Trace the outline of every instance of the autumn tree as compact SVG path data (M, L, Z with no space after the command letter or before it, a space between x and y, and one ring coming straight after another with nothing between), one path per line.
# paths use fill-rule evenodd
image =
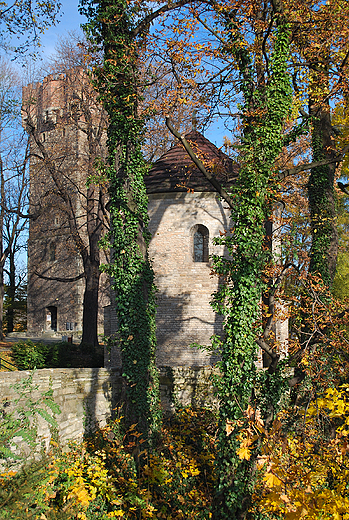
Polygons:
M28 196L29 180L28 175L29 149L27 136L23 135L21 140L11 143L11 152L6 158L4 170L2 174L3 193L2 204L2 234L5 262L3 267L5 296L5 312L3 320L6 333L13 332L16 321L16 306L19 298L22 312L26 314L26 310L23 306L23 288L26 284L26 274L20 264L20 256L26 252L26 242L28 234L28 220L26 215L28 208ZM17 127L17 137L21 130Z
M258 412L267 425L272 421L283 384L279 368L280 354L272 330L276 317L276 293L287 273L298 266L289 260L274 267L269 248L273 207L282 199L281 181L306 171L312 171L308 183L308 193L312 237L310 253L310 272L321 275L326 288L330 286L335 272L337 240L334 198L335 167L344 157L347 148L336 151L334 143L329 100L344 94L346 86L347 38L337 25L346 12L346 5L340 2L329 2L327 6L308 2L285 3L278 0L261 4L246 1L216 6L216 12L203 4L191 8L190 12L182 13L167 30L174 64L186 63L186 71L180 78L181 90L190 95L193 73L192 63L202 63L202 51L211 62L205 82L197 81L197 89L210 89L212 101L228 118L238 114L240 119L238 127L240 141L240 177L232 196L234 205L225 200L232 208L233 234L216 240L227 247L233 259L213 258L215 269L225 282L215 297L214 307L225 316L225 337L217 342L222 352L222 378L219 384L221 427L218 464L221 472L216 505L216 518L246 518L255 474L254 457L258 451L258 445L240 433L245 420ZM309 321L305 320L299 355L319 342L321 325L316 333L307 334ZM312 161L307 164L302 155L294 151L300 137L309 136ZM269 356L269 369L262 373L256 372L255 363L258 346ZM203 45L195 38L204 28L209 36ZM305 18L312 22L311 29L302 23ZM301 375L290 384L300 383ZM262 310L258 305L263 294ZM328 53L323 52L326 46L328 41ZM287 155L288 163L281 164Z
M19 76L5 60L1 60L0 65L0 188L1 192L0 207L0 336L3 337L2 327L4 291L4 275L6 263L10 261L14 254L25 224L25 218L23 214L27 201L28 178L27 173L28 155L27 140L23 137L20 122L20 83ZM13 264L12 273L16 272Z
M137 422L141 431L154 433L159 429L158 382L155 364L155 310L153 274L147 253L147 203L143 178L146 168L141 152L144 133L144 122L138 115L139 94L137 90L137 82L139 75L137 68L137 42L142 46L143 32L137 37L132 31L138 8L120 1L111 3L102 1L96 4L81 1L81 11L89 16L89 24L85 28L91 40L102 47L104 52L103 66L96 71L97 83L101 101L109 117L108 136L108 160L107 173L110 183L110 200L109 207L112 228L111 243L114 259L108 271L114 282L118 325L122 354L122 361L126 387L126 415L128 423Z
M293 47L292 58L294 90L299 102L305 103L303 117L309 121L313 161L324 163L311 169L307 187L311 222L312 244L310 254L310 271L320 274L325 284L331 286L335 274L338 245L334 185L338 163L337 130L332 122L331 105L346 100L348 85L347 71L348 51L348 33L340 21L348 15L346 4L334 0L317 8L309 3L297 6L293 14ZM310 21L314 25L312 30L306 29L304 23L300 24L300 19Z
M155 298L154 275L147 252L149 237L147 230L147 201L144 178L147 168L141 152L145 129L144 115L140 110L141 91L141 78L139 60L140 51L144 48L152 21L161 15L186 3L182 1L171 4L161 3L153 10L142 4L118 1L112 3L103 1L97 2L81 1L81 12L90 19L85 28L92 43L102 48L104 57L103 65L95 71L99 97L109 117L108 138L108 158L106 170L109 181L111 228L110 243L113 250L113 260L106 269L112 278L115 292L119 339L122 355L122 362L126 391L126 419L128 423L137 422L141 431L150 439L159 431L160 421L158 376L155 364Z

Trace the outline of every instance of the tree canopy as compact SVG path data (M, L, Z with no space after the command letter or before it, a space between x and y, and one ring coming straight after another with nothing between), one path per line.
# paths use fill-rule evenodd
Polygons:
M0 28L2 25L2 30L0 36L0 46L7 51L14 52L18 56L26 54L30 49L33 57L38 52L36 47L40 46L40 37L47 29L51 25L55 25L58 21L61 3L55 0L50 1L28 0L17 0L13 2L1 2L0 11ZM13 43L13 39L17 40L16 44Z

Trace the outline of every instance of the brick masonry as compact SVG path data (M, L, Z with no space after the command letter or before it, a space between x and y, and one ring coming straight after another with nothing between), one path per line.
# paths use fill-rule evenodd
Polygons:
M200 224L206 227L209 233L208 249L210 254L223 254L222 246L214 246L212 239L230 227L229 212L216 194L207 192L197 193L150 194L149 201L150 231L153 237L150 244L149 253L153 263L158 291L157 329L158 349L157 357L159 365L177 366L181 365L188 366L213 364L215 358L188 346L193 343L209 346L211 335L222 333L222 319L213 312L210 301L218 286L218 278L211 273L210 262L194 262L193 237L196 226Z
M156 321L157 325L157 362L159 366L200 366L211 365L217 360L216 356L189 346L192 344L209 345L211 335L222 333L222 320L212 309L210 301L218 286L218 278L211 273L210 262L194 262L193 237L197 225L205 226L209 231L208 254L224 254L223 246L215 246L212 239L230 228L229 211L215 193L210 192L149 194L148 212L150 218L149 229L152 236L149 249L149 254L152 261L155 274L155 282L158 289L157 300L158 304ZM111 366L119 366L120 356L115 346L107 363ZM116 317L111 313L107 319L107 330L115 333Z
M36 273L48 277L73 278L83 272L82 260L71 234L66 209L53 180L44 162L36 157L37 148L32 138L31 143L30 176L30 213L34 215L40 210L38 216L29 220L28 261L28 309L27 313L28 331L36 334L54 330L67 333L67 322L71 330L81 333L82 325L83 298L85 283L84 279L72 282L64 282L39 278ZM88 251L89 241L87 231L87 207L86 202L88 169L91 155L80 104L95 118L96 127L101 124L103 114L95 99L86 95L89 91L87 80L81 69L77 68L66 73L49 75L41 82L30 84L23 89L23 100L22 117L24 127L30 116L35 125L48 156L59 168L60 182L69 193L74 215L82 241ZM99 294L99 333L103 335L103 307L109 303L109 284L107 276L103 274L100 279ZM94 142L95 155L103 157L104 151L105 137L101 137L99 142ZM102 252L102 263L105 258Z

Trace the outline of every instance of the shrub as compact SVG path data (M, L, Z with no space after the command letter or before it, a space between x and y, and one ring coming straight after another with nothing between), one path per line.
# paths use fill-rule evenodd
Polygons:
M21 341L13 345L12 346L12 356L18 368L24 370L31 370L35 368L44 368L46 360L47 354L47 346L40 344L35 345L32 341L28 340L26 343Z
M57 428L57 423L55 419L55 415L60 413L60 408L54 401L52 388L45 392L39 392L38 386L33 383L33 372L11 387L16 390L17 396L10 404L6 401L2 403L0 410L0 451L1 467L9 467L18 460L23 461L23 457L13 454L19 451L18 446L18 440L25 441L33 453L37 448L37 420L40 415L52 428L51 432Z
M0 460L1 464L0 483L0 518L12 520L27 518L38 518L28 513L30 504L34 501L31 497L35 495L35 491L46 477L47 469L47 458L41 445L37 439L37 433L38 417L40 416L49 424L52 438L56 436L57 430L56 414L60 414L60 409L52 397L52 389L40 393L37 386L33 382L33 372L28 377L23 379L14 385L17 395L11 403L5 402L0 410Z
M84 366L93 367L98 367L103 366L103 348L96 349L92 346L80 345L78 346L71 343L63 342L45 344L40 342L34 343L29 339L25 342L21 341L12 346L12 358L19 369L26 370L49 368L64 368Z
M71 444L68 452L51 456L45 470L41 469L37 474L42 478L30 491L26 490L25 496L16 496L16 500L4 506L0 502L0 518L16 518L16 512L20 510L20 520L35 519L107 520L111 518L123 518L129 520L147 519L186 520L207 520L211 518L211 503L215 481L214 465L214 435L216 427L215 417L206 410L196 411L185 408L163 426L161 442L150 452L142 449L142 439L134 424L126 433L122 433L120 417L95 433L92 437L81 444ZM7 489L17 476L9 476L0 483Z
M262 453L258 461L260 469L251 512L251 518L299 520L303 519L310 520L349 520L349 448L348 444L349 430L349 384L340 385L339 389L329 388L316 398L308 402L304 408L283 410L275 420L272 429L265 433L262 445ZM288 424L292 424L292 427L284 428Z

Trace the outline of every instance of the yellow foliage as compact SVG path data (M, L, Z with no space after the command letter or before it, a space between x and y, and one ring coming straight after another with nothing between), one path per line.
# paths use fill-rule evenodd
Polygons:
M250 512L257 511L278 515L285 520L300 519L319 520L332 519L349 520L349 490L347 484L349 480L349 450L347 439L349 432L349 385L342 385L339 389L329 388L319 397L303 409L298 409L298 418L293 429L285 432L282 428L291 414L295 414L294 410L282 412L269 433L265 432L262 448L262 455L257 462L260 469L260 475L253 499L255 504Z
M206 411L195 411L190 409L180 411L163 427L161 445L149 454L146 449L141 452L142 461L137 469L132 453L137 438L141 440L135 424L125 434L120 431L120 418L104 428L97 431L93 438L80 444L72 444L67 453L58 453L58 447L54 447L57 455L51 454L38 485L30 492L35 508L35 519L55 517L61 513L74 520L84 520L118 518L131 520L148 519L183 520L208 519L212 517L210 509L215 481L214 464L214 433L217 426L213 414ZM15 478L17 474L3 473L0 477L1 486L11 486L11 479Z
M237 451L237 453L240 459L243 460L241 459L249 460L251 456L251 450L247 447L240 447Z
M265 481L267 486L272 489L272 488L277 487L282 485L282 481L273 473L271 471L269 472L267 471L263 476L263 480Z
M347 100L345 100L345 104L338 104L333 115L332 123L336 126L339 131L339 134L337 140L339 148L344 148L349 142L349 111L347 108ZM349 175L348 169L349 165L349 159L347 153L342 166L341 172L344 177Z

